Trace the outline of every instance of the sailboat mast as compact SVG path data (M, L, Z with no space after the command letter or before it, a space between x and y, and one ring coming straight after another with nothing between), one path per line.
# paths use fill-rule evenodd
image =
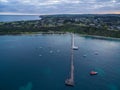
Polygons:
M72 49L74 46L74 34L72 34Z

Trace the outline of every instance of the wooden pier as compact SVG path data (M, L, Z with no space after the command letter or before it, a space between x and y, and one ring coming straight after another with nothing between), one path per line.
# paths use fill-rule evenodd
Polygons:
M72 47L73 47L74 43L73 40L73 36L71 39L71 65L70 78L66 79L65 81L65 85L70 86L74 86L74 65L73 58L74 54L73 51L74 51Z

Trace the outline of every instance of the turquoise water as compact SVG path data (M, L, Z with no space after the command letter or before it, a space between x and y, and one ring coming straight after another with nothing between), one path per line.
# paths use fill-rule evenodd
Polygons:
M0 36L0 90L120 90L120 41L116 40L104 40L87 37L82 37L79 35L75 35L75 44L79 47L79 51L74 51L74 63L75 69L74 73L75 79L75 86L73 87L68 87L64 85L64 80L69 77L70 65L70 48L71 38L70 34L61 34L63 35L55 34L46 34L42 35L36 34L38 35L20 35L10 36L4 35L6 36ZM89 73L92 69L98 71L98 75L94 76L90 76ZM87 55L84 58L83 55ZM97 51L98 55L95 54Z
M39 20L39 18L40 20L39 15L0 15L0 22L7 22L16 21L29 20Z

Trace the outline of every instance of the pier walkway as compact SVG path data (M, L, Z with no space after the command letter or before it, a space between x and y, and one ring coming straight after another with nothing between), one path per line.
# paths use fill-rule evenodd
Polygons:
M71 65L70 78L69 78L65 80L65 84L68 86L74 86L74 64L73 60L74 52L72 51L74 51L72 47L73 47L74 43L73 45L74 41L73 43L73 38L72 36L71 43Z

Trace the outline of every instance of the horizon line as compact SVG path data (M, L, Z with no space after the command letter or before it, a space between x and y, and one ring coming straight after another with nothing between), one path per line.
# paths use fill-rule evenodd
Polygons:
M25 13L27 14L23 13L1 13L0 11L0 15L68 15L66 14L71 15L77 14L75 15L79 14L77 15L88 15L86 14L91 15L89 14L93 15L91 14L102 15L109 14L110 15L114 14L115 15L119 15L120 13L120 12L106 13L58 13L44 14L35 14Z

